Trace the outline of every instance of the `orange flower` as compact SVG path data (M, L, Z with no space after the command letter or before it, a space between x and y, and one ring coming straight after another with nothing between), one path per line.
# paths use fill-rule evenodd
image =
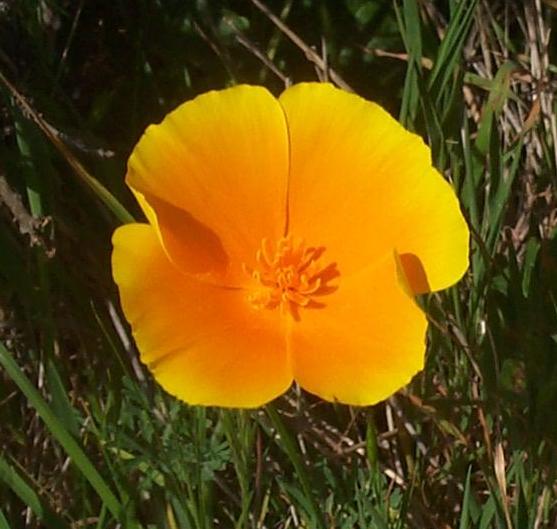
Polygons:
M359 405L375 404L406 384L424 365L426 319L412 295L445 288L456 282L467 268L469 234L453 190L431 165L430 152L419 137L405 130L379 106L327 84L310 83L291 86L277 99L262 87L242 86L206 93L172 111L161 124L149 127L130 156L127 179L150 223L121 226L113 235L113 274L141 356L159 383L170 393L191 404L254 408L283 393L295 379L306 390L327 400Z

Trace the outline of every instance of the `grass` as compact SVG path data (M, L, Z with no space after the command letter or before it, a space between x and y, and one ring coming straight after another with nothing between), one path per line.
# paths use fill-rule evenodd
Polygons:
M540 529L557 527L557 240L555 236L557 168L556 44L547 37L556 14L551 1L357 0L190 1L24 0L0 5L0 116L3 134L0 161L0 529L45 528L342 528ZM241 82L264 84L278 94L288 82L326 78L379 102L430 143L435 164L453 184L473 233L470 271L457 287L422 299L430 320L426 368L406 389L371 409L327 404L295 389L262 410L238 411L186 407L163 392L140 365L110 277L110 237L115 226L141 215L123 181L126 158L144 128L181 102L201 92Z

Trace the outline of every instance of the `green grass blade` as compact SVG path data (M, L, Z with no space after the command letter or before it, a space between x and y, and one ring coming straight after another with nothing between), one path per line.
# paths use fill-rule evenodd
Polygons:
M421 28L419 10L416 0L403 0L404 27L405 31L402 34L407 49L409 53L409 59L413 61L418 69L421 70L422 48Z
M0 529L11 529L7 519L6 518L1 510L0 511Z
M317 527L321 529L325 528L323 518L315 502L310 481L305 468L301 459L295 443L290 433L284 424L273 404L267 404L266 409L267 413L282 442L282 447L294 467L296 475L299 480L305 496L306 501L305 504Z
M436 102L438 102L444 87L451 76L460 56L463 47L470 28L477 3L477 0L462 0L459 4L450 21L443 39L440 44L431 74L428 81L429 92L438 96Z
M521 139L511 154L510 167L506 179L500 183L490 203L490 216L488 224L489 230L487 240L487 247L492 253L495 249L495 244L500 233L505 211L509 203L513 184L518 172L521 153L522 153L523 139Z
M405 0L401 9L396 2L394 5L396 17L400 33L409 57L404 86L399 119L404 126L413 129L419 104L419 100L420 94L418 84L418 76L421 69L422 45L419 15L415 0Z
M46 506L38 495L20 475L15 468L11 465L0 455L0 482L2 482L16 494L24 504L28 506L31 510L42 522L47 527L55 529L63 529L68 527L66 523L50 509ZM0 529L3 527L9 527L6 519L0 511Z
M55 414L61 421L68 432L76 438L79 433L79 426L76 416L76 412L72 406L65 386L59 373L55 363L52 359L48 359L46 366L46 375L48 382L48 386L51 396L52 409L54 410Z
M0 363L4 368L9 376L25 395L29 402L36 410L54 437L61 445L73 462L97 493L115 518L122 519L123 515L123 508L106 483L79 445L64 427L62 422L56 417L38 391L25 375L4 345L0 342Z
M461 516L459 525L459 529L468 529L469 525L469 515L470 511L469 507L471 496L471 467L469 467L466 478L463 498L461 510Z

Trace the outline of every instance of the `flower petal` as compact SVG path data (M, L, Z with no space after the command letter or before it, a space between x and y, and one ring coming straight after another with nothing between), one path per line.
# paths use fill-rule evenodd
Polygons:
M298 322L293 320L289 331L289 344L291 352L295 379L304 389L325 399L355 405L371 405L386 398L407 383L423 367L425 347L426 318L414 301L398 283L395 255L385 255L373 265L363 269L347 278L343 277L336 292L323 297L324 308L305 309Z
M288 88L279 99L286 113L290 133L291 157L289 188L289 230L305 237L307 244L326 246L328 254L337 260L341 274L349 275L372 263L386 252L397 250L409 277L409 283L416 292L442 289L456 282L468 267L468 230L454 193L447 182L432 168L429 149L418 136L407 131L378 105L323 83L305 83Z
M396 245L408 281L414 293L418 294L445 289L452 285L462 277L468 267L469 233L467 225L460 211L456 196L452 188L434 168L430 168L415 185L414 192L418 198L408 210L404 222L406 227L397 234Z
M185 103L166 116L162 123L148 128L131 155L128 167L127 182L136 191L142 194L155 212L164 244L171 259L184 271L196 273L200 272L227 273L227 284L237 284L243 280L242 263L252 264L256 250L263 238L277 239L284 234L286 219L286 195L288 168L288 137L285 116L277 100L265 88L241 85L226 90L209 92ZM208 233L213 241L207 249L199 243L208 238Z
M285 392L293 378L286 351L284 326L278 311L255 311L246 300L246 292L240 289L223 288L201 282L179 271L168 259L163 250L154 228L145 224L130 224L119 228L114 234L112 263L114 279L119 288L123 311L131 325L136 343L141 354L141 360L148 365L156 380L170 393L191 404L217 405L231 407L256 407Z

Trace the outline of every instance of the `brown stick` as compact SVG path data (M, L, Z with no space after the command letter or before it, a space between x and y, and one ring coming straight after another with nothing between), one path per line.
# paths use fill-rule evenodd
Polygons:
M309 46L278 17L272 13L266 5L259 0L250 0L254 5L273 22L278 29L282 32L298 47L303 51L307 59L313 63L338 86L343 89L350 92L355 92L333 68L327 65L324 59Z

